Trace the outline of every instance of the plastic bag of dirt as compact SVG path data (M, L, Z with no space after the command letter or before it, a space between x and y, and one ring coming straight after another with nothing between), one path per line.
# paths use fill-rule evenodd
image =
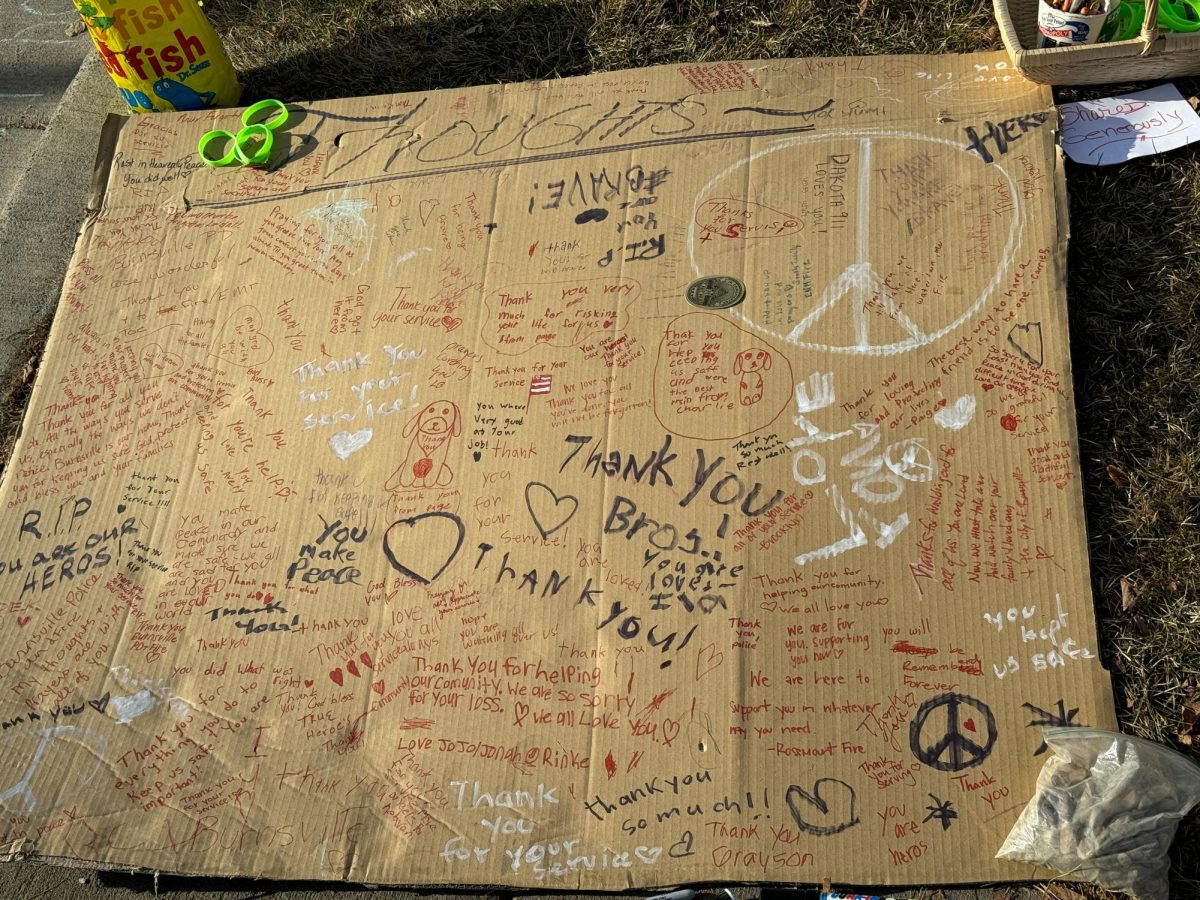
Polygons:
M996 857L1049 867L1076 879L1089 881L1108 889L1126 892L1143 900L1168 900L1168 851L1180 820L1200 801L1200 767L1170 748L1130 736L1086 728L1055 728L1044 730L1044 741L1054 754L1043 764L1034 794L998 852Z
M132 112L179 111L235 106L240 98L242 87L213 27L194 0L73 0L106 68Z

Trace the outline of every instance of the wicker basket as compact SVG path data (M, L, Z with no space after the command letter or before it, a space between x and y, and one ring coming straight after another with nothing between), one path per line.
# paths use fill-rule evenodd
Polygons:
M1026 78L1042 84L1065 85L1097 84L1158 79L1200 73L1200 32L1187 34L1160 32L1157 26L1159 0L1146 0L1146 15L1139 37L1118 42L1036 49L1038 38L1038 0L992 0L1003 42L1015 66Z

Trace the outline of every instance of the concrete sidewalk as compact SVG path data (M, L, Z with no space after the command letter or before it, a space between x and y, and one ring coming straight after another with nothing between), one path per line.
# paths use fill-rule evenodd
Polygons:
M14 357L24 335L55 307L84 214L100 129L107 114L124 108L116 89L95 56L89 38L75 26L80 21L69 0L0 0L0 258L4 277L0 281L0 376L25 362Z

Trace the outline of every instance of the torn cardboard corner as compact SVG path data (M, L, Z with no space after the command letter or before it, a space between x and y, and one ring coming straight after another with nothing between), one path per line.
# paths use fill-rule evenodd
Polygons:
M2 838L44 856L166 871L415 884L606 890L715 881L925 883L1028 879L1030 869L992 858L1037 777L1043 724L1113 726L1112 695L1097 653L1084 542L1063 288L1064 241L1049 89L1012 79L1000 54L682 65L531 84L339 101L304 106L270 171L207 171L193 154L197 137L236 111L157 116L122 124L102 165L102 202L80 238L20 443L0 493L8 513L0 554L9 621L0 645Z

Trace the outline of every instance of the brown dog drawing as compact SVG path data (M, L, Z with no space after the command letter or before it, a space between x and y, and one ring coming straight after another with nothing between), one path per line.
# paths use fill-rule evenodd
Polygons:
M734 373L740 376L739 385L739 396L741 405L753 405L761 400L764 392L764 381L760 371L770 370L772 362L771 354L764 350L745 350L735 356Z
M453 471L446 462L451 438L461 434L460 412L452 401L440 400L427 405L406 424L403 436L410 439L404 459L385 484L385 490L391 491L446 486L453 480Z

